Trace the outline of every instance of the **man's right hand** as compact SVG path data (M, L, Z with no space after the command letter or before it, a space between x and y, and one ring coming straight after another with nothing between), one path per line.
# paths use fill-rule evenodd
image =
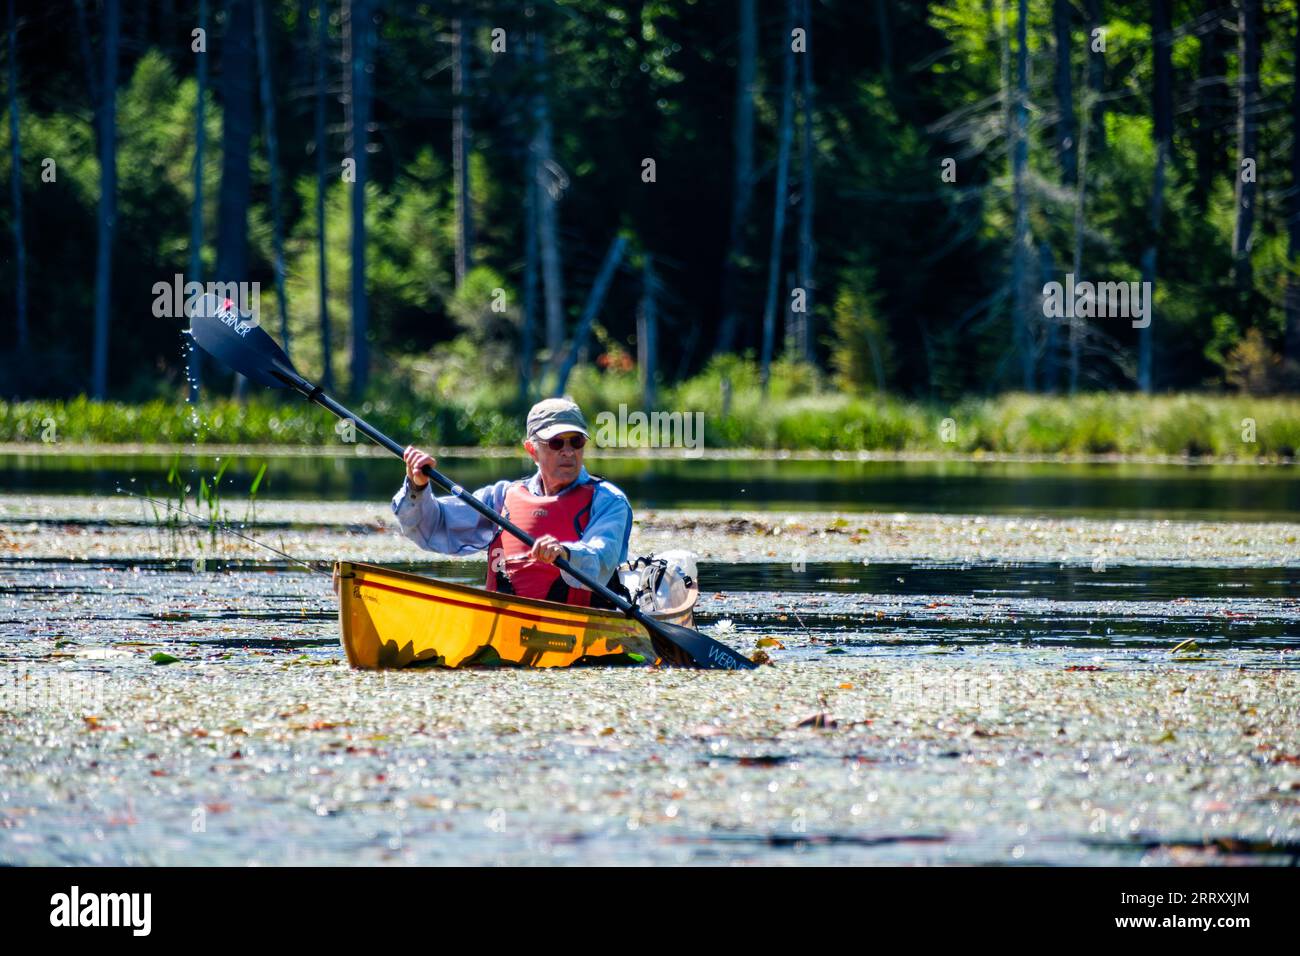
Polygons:
M408 445L403 455L408 479L415 488L423 488L429 483L429 479L421 471L426 464L431 468L436 468L436 460L423 451Z

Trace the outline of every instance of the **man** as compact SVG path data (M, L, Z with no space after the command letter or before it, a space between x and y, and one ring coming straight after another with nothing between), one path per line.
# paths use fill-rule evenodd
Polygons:
M581 409L569 399L551 398L535 404L528 414L523 446L538 468L531 477L514 481L502 480L474 491L474 496L536 539L531 549L453 496L434 497L422 466L437 467L434 459L414 446L405 449L406 480L392 501L403 534L425 550L460 555L488 549L487 589L581 606L608 606L604 601L553 564L561 556L592 579L616 586L615 569L626 559L633 513L624 493L609 482L588 473L582 462L589 433Z

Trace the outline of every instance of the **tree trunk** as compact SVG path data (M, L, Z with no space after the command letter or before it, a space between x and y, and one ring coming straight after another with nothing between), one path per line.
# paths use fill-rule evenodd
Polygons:
M1068 186L1074 184L1077 174L1077 164L1075 118L1072 85L1071 56L1071 26L1072 6L1070 0L1053 0L1053 21L1056 41L1055 76L1055 91L1060 116L1056 128L1058 157L1062 172L1062 182Z
M1298 22L1294 40L1292 94L1292 136L1291 169L1292 182L1288 207L1288 254L1292 271L1288 276L1285 300L1285 330L1284 353L1287 359L1294 364L1293 374L1300 373L1300 279L1295 270L1300 269L1300 22Z
M801 360L802 324L803 314L795 311L793 307L793 291L798 285L798 278L795 269L787 269L785 276L785 288L792 293L785 297L782 313L784 326L783 333L783 354L787 359Z
M98 214L92 381L92 397L102 400L107 397L108 378L109 323L112 289L112 251L115 228L116 206L116 112L115 105L120 33L120 17L119 0L105 0L104 16L103 72L100 84L98 110L100 169L100 191Z
M195 143L191 218L189 275L187 281L203 283L202 250L204 235L204 171L206 147L206 125L205 118L208 77L208 59L211 48L206 41L209 26L208 17L208 0L200 0L198 27L205 37L204 52L196 52L197 97L195 111ZM188 351L189 402L195 403L199 400L202 381L202 351L191 341Z
M1153 112L1153 134L1157 143L1163 144L1167 154L1172 145L1173 133L1173 102L1172 33L1171 10L1172 0L1152 0L1152 27L1154 66Z
M1061 319L1054 317L1047 319L1045 325L1045 342L1043 351L1042 376L1042 390L1048 393L1058 392L1059 382L1059 344ZM1042 241L1039 246L1040 281L1043 285L1056 280L1054 258L1050 242Z
M1017 75L1011 135L1014 222L1011 301L1014 315L1013 330L1021 365L1021 386L1026 391L1033 391L1035 376L1034 348L1029 312L1029 300L1026 293L1027 273L1027 260L1030 250L1027 191L1025 185L1028 151L1028 123L1027 119L1028 77L1027 32L1028 0L1019 0L1017 23Z
M523 310L520 351L520 401L525 404L530 394L537 320L537 289L539 265L538 236L538 175L533 151L530 147L525 150L525 223L524 227L525 259L523 283Z
M553 394L557 396L563 395L568 378L578 361L596 318L599 313L618 266L621 262L626 245L626 238L617 235L611 243L590 291L571 346L558 373Z
M1155 168L1149 210L1149 244L1143 256L1143 282L1148 283L1153 295L1158 275L1158 249L1164 201L1166 167L1172 146L1173 129L1171 0L1152 0L1152 27L1154 78L1153 107L1153 131L1156 153ZM1155 318L1153 302L1149 302L1150 313L1146 326L1139 330L1138 385L1141 391L1149 392L1153 390L1154 352L1153 334Z
M248 222L251 188L250 151L253 123L253 92L252 83L253 61L253 19L250 0L230 0L225 37L222 43L223 128L222 141L222 171L218 202L218 223L216 277L220 282L247 282L249 273ZM235 392L242 397L247 386L242 376L236 376Z
M471 78L469 56L472 34L472 22L458 17L452 21L453 37L453 92L452 143L456 213L455 281L457 289L464 283L467 272L473 268L473 221L468 163L472 140L472 128L468 102Z
M371 22L369 0L350 0L349 35L351 76L352 154L355 164L355 177L351 196L352 236L351 301L352 307L350 388L353 398L361 398L368 384L369 362L368 335L368 301L366 285L366 237L367 133L370 97L367 69L370 53Z
M657 369L657 325L656 284L652 254L646 251L643 272L643 292L637 323L638 366L642 384L642 409L648 413L654 409L657 401L656 387Z
M1222 171L1222 138L1220 127L1224 120L1223 100L1225 95L1227 63L1224 32L1221 21L1221 0L1205 0L1207 22L1203 26L1199 35L1199 61L1195 100L1196 132L1194 143L1196 188L1193 193L1193 199L1202 214L1206 211L1216 175Z
M812 0L802 0L803 12L803 25L806 32L806 48L800 59L802 113L800 214L798 266L798 285L805 293L804 310L798 323L799 337L795 344L798 357L812 364L815 360L814 310L816 285L815 272L816 249L813 231L815 199L814 89L812 55Z
M1085 208L1090 132L1092 126L1091 111L1093 92L1085 83L1080 112L1081 124L1075 197L1072 271L1076 284L1083 281L1083 259L1085 228ZM1079 382L1080 366L1080 353L1084 331L1084 320L1075 314L1076 310L1071 308L1068 330L1068 387L1070 395L1076 393Z
M760 378L764 394L768 388L775 333L775 321L780 282L781 257L785 228L793 118L793 96L794 64L791 35L795 25L795 0L786 0L785 26L782 39L782 101L779 132L778 159L774 195L773 228L769 258L768 284L764 310Z
M16 323L16 350L23 356L29 349L29 329L27 311L26 247L23 226L23 214L21 170L22 166L18 93L18 75L16 45L16 17L14 0L9 0L8 7L9 103L11 146L11 178L13 207L13 229L15 245L16 287L15 313Z
M735 116L732 136L734 153L732 206L729 237L723 269L723 281L721 293L722 316L716 352L729 352L735 347L740 320L738 305L741 263L744 257L746 228L753 195L754 101L757 38L755 8L755 0L739 0L739 42L735 94Z
M328 20L325 0L317 0L317 28L315 118L315 143L317 166L317 193L316 198L319 316L322 357L322 388L333 392L332 345L328 305L326 211L327 168L326 157L327 149L325 119L326 85L326 63L328 56Z
M558 367L564 342L564 325L562 271L558 232L558 201L562 188L562 180L552 156L552 141L546 87L547 78L544 39L540 28L533 34L532 59L535 71L534 81L536 85L533 104L534 132L532 144L534 170L537 176L538 228L546 321L546 345L551 366Z
M340 0L340 32L341 46L340 55L341 77L341 99L344 109L344 129L343 156L350 159L354 153L353 100L353 84L351 68L352 52L352 33L351 0Z
M285 264L279 176L277 162L277 133L273 87L268 53L270 22L266 15L266 0L255 0L255 32L263 121L263 134L266 148L269 175L273 249L273 270L280 321L281 345L286 354L291 354L288 310L285 286Z
M1104 88L1105 84L1105 53L1093 50L1092 31L1102 26L1103 8L1102 0L1085 0L1088 25L1087 47L1088 51L1088 70L1086 84L1091 94L1090 119L1097 148L1104 149L1106 141Z
M1255 213L1255 175L1244 176L1243 163L1247 160L1258 160L1258 132L1257 125L1260 89L1260 29L1258 0L1241 0L1239 16L1240 60L1238 90L1238 124L1239 160L1235 174L1237 207L1233 241L1234 273L1235 286L1242 306L1246 306L1253 282L1250 254Z

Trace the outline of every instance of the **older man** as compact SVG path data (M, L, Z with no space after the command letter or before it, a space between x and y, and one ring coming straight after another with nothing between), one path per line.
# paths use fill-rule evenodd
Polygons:
M446 554L462 555L488 549L487 589L581 606L606 606L600 598L554 565L556 558L565 557L572 567L593 579L616 587L615 568L626 559L632 520L631 506L622 491L602 478L590 475L583 465L584 448L590 434L580 407L568 399L552 398L536 403L528 414L523 446L538 468L532 476L514 481L502 480L475 490L474 496L536 539L531 549L452 496L434 497L422 467L436 467L435 459L414 446L405 449L406 480L392 501L403 534L423 549Z

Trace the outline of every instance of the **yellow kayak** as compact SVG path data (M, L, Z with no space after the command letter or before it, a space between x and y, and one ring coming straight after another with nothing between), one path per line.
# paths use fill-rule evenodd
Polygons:
M655 663L657 657L645 628L616 611L586 608L498 593L362 563L338 562L335 567L339 580L341 640L351 666L365 669L428 666L500 665L530 667L565 667L575 664ZM679 608L654 613L653 617L691 627L698 588L692 587L685 602Z

